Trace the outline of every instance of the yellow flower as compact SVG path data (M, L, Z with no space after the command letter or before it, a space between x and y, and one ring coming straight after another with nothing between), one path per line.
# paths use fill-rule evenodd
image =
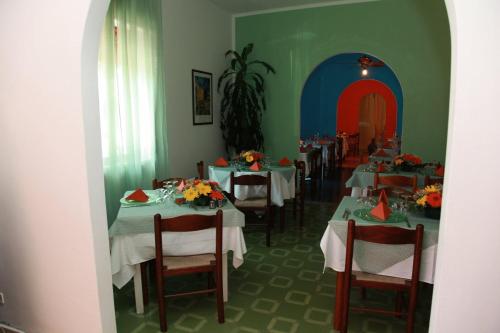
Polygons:
M188 201L193 201L197 198L198 198L200 194L199 193L196 188L192 187L187 189L186 189L183 194L183 195L187 202Z
M423 196L417 200L416 201L417 205L424 206L425 206L427 199L427 195L425 195Z
M202 182L201 182L195 186L196 189L200 195L207 195L212 192L212 190L211 186Z
M424 190L425 190L425 192L429 194L430 193L440 192L439 191L439 189L434 185L429 185L431 186L426 186Z
M250 151L245 151L247 152L243 152L242 155L244 157L246 157L252 154L251 153Z
M394 163L397 167L398 166L402 164L403 163L403 159L398 158L398 159L395 160Z
M254 157L251 155L247 155L246 158L246 162L250 163L254 161Z

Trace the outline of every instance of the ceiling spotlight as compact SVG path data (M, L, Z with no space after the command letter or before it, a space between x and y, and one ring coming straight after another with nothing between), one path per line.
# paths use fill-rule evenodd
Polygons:
M367 76L368 74L368 70L365 68L363 68L361 72L362 77L363 76Z

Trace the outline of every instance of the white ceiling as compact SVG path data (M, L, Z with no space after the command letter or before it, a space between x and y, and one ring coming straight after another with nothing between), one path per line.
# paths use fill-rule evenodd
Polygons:
M313 7L315 6L356 3L375 1L377 0L209 0L213 3L224 10L234 14L240 14L258 11L269 11L283 9L291 7L305 7L309 6Z

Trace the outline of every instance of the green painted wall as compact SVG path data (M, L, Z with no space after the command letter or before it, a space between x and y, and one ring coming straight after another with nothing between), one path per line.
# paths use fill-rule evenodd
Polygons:
M394 71L400 80L403 91L404 112L403 117L403 151L415 153L427 160L437 160L444 161L445 157L448 117L450 73L450 40L449 23L444 2L440 0L384 0L375 2L314 8L241 17L235 19L236 46L238 50L251 41L255 44L253 57L269 62L275 67L277 75L267 77L268 109L264 116L263 125L267 152L277 157L284 155L295 156L298 150L300 127L300 99L303 86L312 70L323 61L336 54L346 52L361 52L371 54L385 61Z

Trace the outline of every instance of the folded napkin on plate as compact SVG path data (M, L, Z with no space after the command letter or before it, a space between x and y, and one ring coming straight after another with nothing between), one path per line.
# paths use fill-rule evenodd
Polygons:
M291 165L291 161L286 157L284 157L279 161L279 165L282 166L289 166Z
M386 194L385 190L382 189L380 193L378 201L379 203L382 202L386 204L387 206L389 203L388 198Z
M386 171L386 167L384 163L378 163L377 165L376 172L384 172Z
M441 165L439 166L435 169L435 175L440 177L444 177L444 166Z
M248 168L252 171L260 171L261 167L259 163L257 162L255 162Z
M382 157L388 157L389 155L382 149L378 149L373 155L373 156Z
M370 212L371 215L377 219L384 221L388 219L392 211L391 210L384 202L379 202Z
M182 179L177 187L177 189L179 192L183 191L184 187L185 187L185 183L184 179Z
M227 161L222 157L221 157L215 161L214 165L218 167L227 167L229 165Z
M149 199L148 195L146 195L146 194L142 189L138 188L133 193L126 197L126 200L134 201L139 202L147 202Z

